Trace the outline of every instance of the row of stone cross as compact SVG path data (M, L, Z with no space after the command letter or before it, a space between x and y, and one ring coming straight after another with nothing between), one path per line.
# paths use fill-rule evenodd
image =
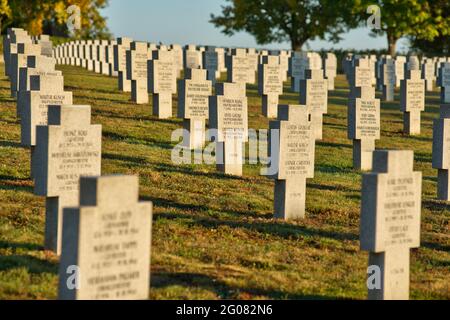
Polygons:
M64 91L64 79L61 71L54 70L56 61L52 56L52 46L47 37L34 39L21 29L9 29L4 39L5 73L11 84L11 95L17 98L17 113L21 126L21 144L31 150L31 177L34 181L34 194L46 197L45 234L45 248L60 255L59 284L59 299L147 299L149 294L152 211L152 202L139 202L139 180L137 176L101 176L101 154L102 126L91 124L91 107L87 105L73 105L73 93Z
M216 163L219 170L227 174L242 175L243 145L248 139L248 112L246 85L254 83L257 69L259 92L263 97L262 110L267 117L278 117L270 123L269 148L272 169L268 175L275 180L274 213L276 217L286 219L304 218L305 213L306 179L314 177L315 141L322 139L323 114L327 112L328 90L333 90L336 73L336 59L331 53L322 59L317 53L268 53L242 49L199 48L195 46L159 46L120 38L116 41L76 41L59 46L53 50L55 62L83 67L118 78L119 91L131 92L133 101L147 104L149 93L153 94L153 112L160 118L172 117L172 95L178 92L178 117L184 119L185 135L183 142L185 148L196 150L204 148L206 120L215 132ZM22 142L31 148L32 170L36 194L46 197L46 247L61 255L60 282L60 297L81 299L146 298L148 294L151 222L151 203L138 203L138 182L136 177L101 177L101 126L90 124L90 106L72 106L72 94L64 91L62 74L54 69L54 61L50 67L39 61L42 55L23 46L29 37L20 30L12 29L5 40L5 62L12 89L14 81L29 81L30 85L18 89L18 114L21 120ZM363 177L361 216L361 248L370 252L369 266L378 266L382 275L380 287L369 290L369 299L406 299L409 295L409 249L420 245L421 173L413 172L413 151L375 151L375 140L380 138L380 102L375 96L376 76L369 57L353 57L344 64L351 88L349 100L349 138L354 141L354 160L356 168L373 171ZM423 110L425 88L417 68L408 67L405 79L401 81L405 113L415 113L405 119L417 119L416 109ZM445 136L445 118L435 123L433 163L439 163L439 186L446 181L448 198L448 148ZM279 105L279 98L289 74L293 90L300 93L299 105ZM75 265L82 271L80 288L70 289L67 284L70 279L67 269ZM445 63L440 69L440 84L445 93L449 82ZM226 70L228 82L215 84L215 94L212 93L213 84ZM184 69L184 78L175 83ZM18 78L11 77L11 68ZM29 143L23 141L29 135Z

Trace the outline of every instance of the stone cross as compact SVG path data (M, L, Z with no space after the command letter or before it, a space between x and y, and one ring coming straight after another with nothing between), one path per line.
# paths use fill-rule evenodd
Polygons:
M229 175L242 176L243 152L244 143L248 141L248 105L244 83L216 83L216 95L210 98L209 111L210 118L209 123L210 129L217 130L215 139L216 147L216 163L218 171L222 172Z
M176 79L176 68L174 65L174 56L172 51L157 50L153 52L152 60L148 60L149 79L148 77L150 91L153 95L153 115L157 116L160 119L166 119L172 117L172 95L176 93L177 86Z
M127 51L127 79L131 81L131 95L132 101L138 104L146 104L149 102L148 89L148 69L149 52L147 47L147 43L143 42L132 42L130 46L130 50Z
M81 176L97 176L101 174L101 125L91 125L91 106L63 105L61 106L48 106L48 126L37 126L35 154L33 158L33 169L35 181L34 191L36 195L46 197L45 248L54 251L57 255L61 254L62 227L63 223L62 208L78 205L79 193L79 180Z
M278 55L280 67L281 67L281 71L282 81L285 82L288 80L289 61L289 56L287 51L283 50L281 50Z
M218 54L215 47L207 46L205 51L203 53L202 51L203 63L203 69L207 70L207 80L211 81L214 86L216 82L217 73L219 68L218 59Z
M250 62L245 49L235 48L237 49L232 49L232 53L226 57L227 76L228 82L233 83L239 83L244 84L251 83L250 74L253 70L250 65Z
M395 68L396 82L396 86L397 88L400 87L401 83L402 82L400 81L405 79L405 71L406 57L404 56L397 56L395 59Z
M281 67L279 63L279 58L276 56L264 56L263 59L262 64L259 65L258 76L258 85L259 93L262 97L262 111L263 115L269 118L275 118L278 114L279 96L283 94L283 85L282 72Z
M225 63L225 49L223 48L216 48L216 51L218 55L218 73L216 76L217 79L220 78L222 72L227 72L227 69Z
M328 81L323 76L323 70L319 69L311 70L307 69L305 75L306 73L305 79L300 81L300 105L306 105L311 119L313 132L316 140L322 140L323 134L323 114L327 114L328 102L328 91L327 87Z
M333 53L327 53L325 57L324 55L323 61L324 71L324 76L328 81L328 90L334 90L335 88L335 79L337 75L337 59L335 54Z
M291 78L291 90L295 92L300 92L300 81L304 76L304 70L305 66L304 57L301 55L304 53L294 52L290 59L289 60L289 74Z
M278 121L270 121L269 144L269 151L271 162L271 166L275 171L269 174L275 180L274 199L274 208L275 218L288 220L305 218L306 184L306 178L314 178L315 139L308 113L306 106L296 105L280 105L278 108Z
M375 141L380 139L380 100L375 98L375 89L372 85L371 79L373 78L369 68L369 64L370 60L366 59L358 59L355 64L353 73L354 77L352 81L355 85L351 89L351 95L349 99L348 116L348 138L353 140L353 162L354 168L363 171L372 169L372 154L375 149Z
M382 97L383 101L394 101L395 96L394 93L396 82L395 72L396 70L394 60L387 58L386 60L385 58L381 67L381 83L383 87L382 93Z
M249 48L246 50L246 54L248 59L249 67L248 72L249 70L248 82L246 82L250 84L254 84L256 83L256 79L255 75L258 70L259 60L259 56L255 49L253 48Z
M114 69L118 74L118 82L119 90L123 92L131 92L131 81L127 79L127 51L130 50L130 47L133 40L128 38L118 38L117 43L114 47Z
M52 58L45 56L40 55L38 56L28 56L27 59L26 67L21 67L19 71L19 76L18 91L25 91L30 90L30 75L42 75L48 73L54 75L62 75L62 71L55 71L55 66L56 62L54 58Z
M19 89L20 77L20 68L27 67L27 57L31 55L34 56L40 55L41 49L39 45L27 43L19 43L17 46L17 53L11 54L11 73L10 77L11 87L11 96L15 98Z
M169 50L173 52L174 57L176 72L177 79L178 78L182 75L181 74L182 70L183 72L184 67L184 63L183 48L178 44L173 44L169 46Z
M11 59L13 54L17 54L17 45L20 43L27 43L32 44L31 38L26 31L22 29L12 28L8 28L7 35L3 39L4 47L3 47L5 67L5 74L11 81L12 72L11 67L12 69L12 63Z
M411 135L419 135L421 131L421 112L425 110L425 80L422 80L420 70L408 70L405 79L401 81L400 100L400 106L401 110L404 114L404 133Z
M442 104L441 106L439 119L434 120L433 135L432 167L438 170L437 193L437 197L439 200L450 201L450 177L449 173L450 167L450 104Z
M200 150L204 147L205 139L205 135L206 121L209 117L209 98L212 94L212 81L206 80L208 71L200 69L186 69L186 79L178 81L178 117L183 119L184 132L185 134L183 137L184 146L190 150Z
M428 91L433 91L435 78L435 63L430 59L426 59L422 66L422 77L425 81L426 89Z
M362 186L362 195L360 229L360 241L361 249L369 252L369 270L373 273L368 276L368 299L373 300L409 300L410 264L410 248L418 248L420 244L421 206L422 172L413 172L414 155L412 151L376 150L373 156L373 172L363 175Z
M48 108L51 105L73 105L73 97L72 92L64 92L64 79L62 75L41 74L43 75L30 75L30 88L26 91L19 91L18 102L18 108L20 105L21 131L21 144L25 147L34 147L36 144L36 130L37 126L47 126Z
M417 56L409 56L408 59L408 61L405 66L405 73L406 75L406 71L415 70L420 70L420 62Z
M117 42L115 41L111 41L107 47L106 45L106 53L105 51L107 66L108 64L108 75L112 77L118 77L118 71L115 70L114 65L114 48L117 44Z
M202 52L198 50L197 49L196 45L186 45L184 51L184 69L201 69L203 68L202 63Z
M441 88L441 103L446 104L450 103L450 62L445 62L447 63L442 63L439 72L439 85Z
M80 201L74 208L64 208L63 237L62 251L59 270L59 299L64 300L141 300L148 299L150 282L151 238L153 204L149 202L139 202L139 180L137 176L119 176L87 177L82 177L80 183Z

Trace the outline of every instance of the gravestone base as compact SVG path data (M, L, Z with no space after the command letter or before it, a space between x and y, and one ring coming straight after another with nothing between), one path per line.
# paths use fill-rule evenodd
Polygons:
M131 98L134 103L139 104L148 104L149 100L148 93L147 85L147 81L144 79L140 80L132 80L131 83Z
M166 94L153 94L153 115L158 117L160 119L167 119L172 117L172 95L173 94L170 93Z
M74 207L78 205L78 193L68 194L61 197L47 197L46 200L45 240L44 246L46 250L51 251L55 253L59 256L61 254L62 242L62 230L63 226L62 222L63 208L68 207Z
M449 185L450 181L449 170L438 169L438 177L437 190L438 198L439 200L450 201L450 194Z
M316 141L321 141L323 138L323 114L319 112L312 112L310 115L311 125L312 131Z
M231 139L227 139L227 142L216 142L216 167L219 172L223 172L227 175L242 176L243 172L243 146L241 140Z
M370 139L366 139L360 140L355 139L353 142L353 164L355 169L363 171L367 171L372 170L373 158L373 152L375 149L375 140Z
M191 150L202 150L205 144L205 129L206 121L203 119L185 119L183 122L184 131L183 140L183 146Z
M380 288L370 289L368 291L368 300L409 300L409 287L410 277L409 273L410 257L410 248L399 248L389 248L386 252L378 253L369 253L369 266L378 266L381 272L380 276L381 284Z
M404 112L403 116L404 120L404 133L410 135L420 135L421 129L421 113L422 112L419 111L415 112Z
M385 101L390 102L394 101L395 95L394 87L383 86L382 95L382 100Z
M126 73L122 71L119 71L119 90L123 92L131 92L131 80L128 80L126 77Z
M276 180L274 193L275 197L274 202L274 217L277 219L289 220L305 218L306 194L306 177L293 177L286 180Z
M279 96L270 94L271 95L263 95L262 98L262 111L264 116L268 118L275 118L278 116L278 112Z

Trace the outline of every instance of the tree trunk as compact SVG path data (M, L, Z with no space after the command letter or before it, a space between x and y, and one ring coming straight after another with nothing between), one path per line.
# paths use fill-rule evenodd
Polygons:
M297 51L302 51L302 48L305 42L306 42L305 40L297 39L291 39L291 43L292 49L294 52Z
M393 35L388 33L388 46L389 54L393 57L397 56L396 55L396 46L398 39Z

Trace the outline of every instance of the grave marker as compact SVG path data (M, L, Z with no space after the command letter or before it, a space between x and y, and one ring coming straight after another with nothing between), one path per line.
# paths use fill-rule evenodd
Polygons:
M149 102L148 91L148 72L147 68L148 66L149 54L146 42L132 42L130 46L130 50L127 51L127 79L131 81L131 100L137 104L146 104Z
M209 98L212 94L212 82L206 79L208 71L200 69L186 69L186 79L178 81L178 117L183 119L184 133L189 135L184 135L183 138L184 146L191 150L198 150L204 148L206 121L209 117Z
M118 82L119 90L123 92L131 92L131 81L127 79L127 51L130 50L131 43L133 42L132 39L126 38L118 38L117 43L114 47L114 69L118 74Z
M160 119L166 119L172 117L172 94L176 93L177 85L176 80L176 68L174 65L174 57L172 51L166 51L158 50L153 52L153 59L148 61L148 66L149 76L148 78L150 91L153 95L153 115L157 116Z
M129 300L148 299L150 282L150 265L152 214L152 202L139 202L139 180L137 176L105 176L101 177L82 177L80 183L80 195L79 208L64 208L63 237L62 252L59 273L59 299L66 300ZM68 287L74 284L73 274L67 271L76 266L76 272L78 288Z
M401 81L400 107L404 115L404 132L410 135L419 135L421 131L421 112L425 110L425 80L421 80L421 74L420 70L411 70L406 73L405 80Z
M274 208L275 218L287 220L305 218L306 186L306 178L314 178L315 139L308 113L306 106L296 105L280 105L278 108L278 121L270 121L269 144L269 152L272 163L271 165L277 172L270 177L275 180L274 197Z
M322 140L323 134L322 130L323 124L323 114L327 114L328 97L327 80L323 78L323 70L319 69L311 70L307 69L305 73L306 74L305 79L300 81L300 105L306 105L309 113L312 124L312 128L316 140Z
M248 106L244 83L216 83L216 95L210 98L209 111L210 118L209 123L210 129L218 130L215 138L216 148L216 164L219 171L229 175L242 176L243 154L243 149L244 143L248 141Z
M279 97L283 92L283 85L282 72L281 67L279 63L279 58L276 56L266 56L262 58L262 62L259 66L258 77L258 84L259 94L262 95L262 111L263 115L269 118L273 118L278 115L278 111Z
M62 208L67 207L77 206L79 198L79 180L81 176L99 176L101 169L101 125L91 125L91 106L64 105L60 106L48 106L48 126L37 126L36 139L36 148L32 163L35 181L34 193L37 195L46 197L45 249L54 251L57 255L61 254L62 216Z
M442 104L440 110L440 118L435 120L434 119L433 134L432 167L438 170L437 193L437 197L439 200L450 201L450 177L449 173L450 167L450 104Z
M363 175L360 229L360 241L361 249L369 252L369 267L374 267L381 272L381 284L380 288L369 288L367 297L371 300L409 300L410 264L410 248L418 248L420 244L422 172L413 172L414 155L412 151L376 150L373 157L373 172ZM380 275L375 273L375 277Z

